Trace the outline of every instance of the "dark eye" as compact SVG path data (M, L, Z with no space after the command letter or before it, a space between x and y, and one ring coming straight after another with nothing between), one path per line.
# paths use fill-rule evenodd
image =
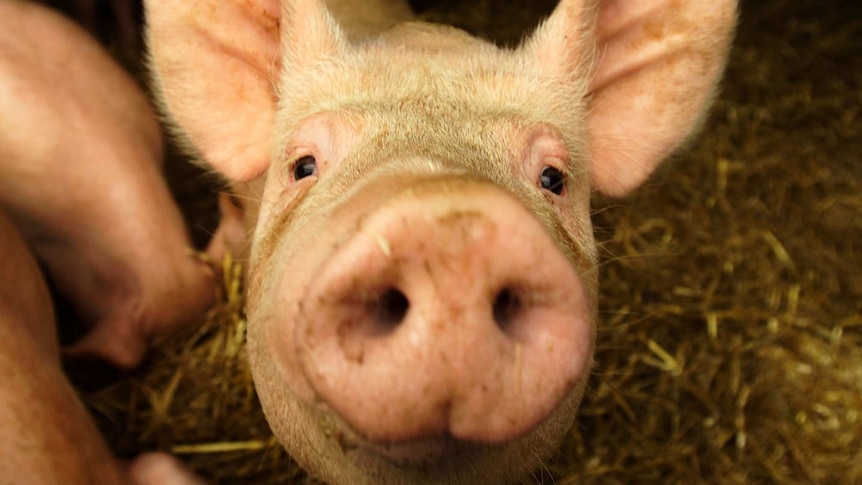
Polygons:
M293 170L294 179L299 180L317 174L317 168L316 159L312 156L304 156L296 161Z
M565 175L559 170L551 166L547 166L542 170L540 178L541 182L541 187L557 195L562 195L565 190Z

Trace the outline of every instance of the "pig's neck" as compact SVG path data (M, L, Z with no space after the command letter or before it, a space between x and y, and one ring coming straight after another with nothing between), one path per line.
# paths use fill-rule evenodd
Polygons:
M414 17L405 0L366 0L360 3L353 0L325 0L329 10L347 34L350 40L356 40L375 35L386 30L399 23L412 20Z

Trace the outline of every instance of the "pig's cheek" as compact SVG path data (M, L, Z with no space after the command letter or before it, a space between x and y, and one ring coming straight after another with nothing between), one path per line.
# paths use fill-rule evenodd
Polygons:
M594 302L597 280L597 254L592 224L590 216L590 200L588 191L573 190L566 199L553 196L547 196L553 199L551 203L562 225L577 248L575 256L576 260L572 262L585 280L586 286L590 300Z
M283 217L293 212L302 201L311 188L315 186L318 181L319 177L308 177L298 181L289 181L290 175L279 171L279 167L275 167L268 172L263 187L263 191L260 196L255 229L255 234L263 234L273 229L274 223L273 219Z
M299 324L304 317L301 297L302 293L302 283L299 278L288 276L304 273L303 269L291 267L293 265L281 265L280 271L273 271L274 268L267 268L272 274L268 282L261 284L258 289L262 291L260 300L261 310L255 312L256 324L263 326L258 345L265 349L266 358L270 359L282 383L287 385L294 397L305 402L313 402L315 393L303 370L301 363L303 348L298 344L301 340L297 335L297 330L307 326ZM281 256L275 255L273 261L285 261Z
M284 198L290 194L288 188L275 168L271 168L266 175L266 179L263 185L263 192L260 199L257 223L255 233L260 235L262 228L268 224L271 218L271 214L277 213L277 208L282 205Z

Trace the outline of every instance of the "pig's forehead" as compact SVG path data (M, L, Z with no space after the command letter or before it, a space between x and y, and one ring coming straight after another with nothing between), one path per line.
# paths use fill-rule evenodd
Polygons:
M555 80L543 79L533 60L518 51L505 50L474 39L456 56L449 47L439 50L425 48L421 45L381 42L350 48L345 54L312 64L310 70L300 71L284 66L279 84L279 124L284 130L315 112L344 110L345 106L374 108L379 111L388 108L392 112L414 110L451 123L469 116L481 118L503 114L519 116L529 122L540 122L554 126L574 138L581 138L585 135L579 131L586 108L586 83L582 89L570 89L564 94Z
M575 178L583 174L571 172L589 157L586 148L580 139L569 139L557 130L549 129L546 123L527 118L515 111L474 109L470 106L450 106L435 99L417 98L391 103L368 101L356 103L345 103L334 110L315 113L304 120L321 119L338 120L336 124L348 135L341 139L350 146L350 152L368 148L375 154L368 159L381 160L395 159L404 160L413 158L430 159L449 168L468 167L468 171L486 174L499 174L503 167L507 174L516 165L523 176L530 171L518 161L526 159L537 133L547 133L563 142L568 152L564 167ZM289 144L297 142L288 126L285 131L277 134L276 153L287 153Z
M368 135L407 137L413 140L431 142L441 137L452 142L467 141L480 144L484 147L503 146L509 145L514 141L512 137L529 130L537 122L514 110L494 110L489 107L475 107L468 104L450 103L439 99L418 97L393 103L364 102L350 105L344 105L339 111L345 119L350 120L357 130L362 130Z

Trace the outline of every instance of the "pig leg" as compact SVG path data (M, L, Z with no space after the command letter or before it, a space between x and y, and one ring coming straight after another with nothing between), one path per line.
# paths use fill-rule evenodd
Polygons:
M193 321L213 302L214 284L210 268L191 253L189 239L180 216L161 175L162 141L155 114L138 87L85 32L58 14L32 3L9 0L0 3L0 204L44 266L59 291L72 304L80 319L91 330L69 353L101 357L121 367L132 367L140 361L148 344Z
M34 258L19 233L0 210L0 261L4 262L0 275L0 429L4 430L0 449L0 480L4 483L11 477L21 477L23 483L40 484L63 483L72 485L133 484L162 484L192 485L201 483L171 459L157 454L143 456L129 467L113 457L61 369L51 300Z

